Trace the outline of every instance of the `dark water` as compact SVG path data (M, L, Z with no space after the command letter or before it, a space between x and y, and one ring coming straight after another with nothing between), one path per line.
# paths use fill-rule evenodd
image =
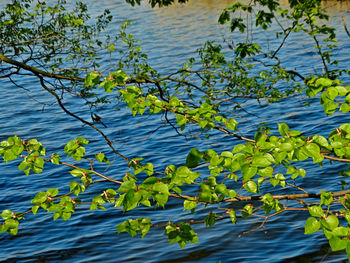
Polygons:
M39 213L35 216L27 215L16 236L0 235L0 261L13 262L216 262L318 262L340 262L348 260L344 252L331 253L325 238L320 234L304 236L304 224L308 214L301 213L288 213L270 219L264 229L238 238L241 232L258 226L261 222L255 218L240 221L236 226L226 221L218 221L211 230L201 224L194 227L199 237L199 244L188 245L182 251L177 244L169 245L162 229L152 229L144 239L116 233L116 226L128 217L151 216L153 223L184 220L193 217L190 213L184 212L181 204L171 201L166 210L140 208L123 215L122 210L113 208L106 211L90 211L83 206L66 222L59 219L53 223L51 214ZM120 22L127 19L131 21L130 31L139 39L153 66L161 72L166 73L176 69L208 40L236 40L240 35L230 33L216 22L220 10L232 1L191 1L189 5L158 9L151 9L146 6L132 8L120 1L89 1L89 9L96 14L109 7L118 20L110 29L118 33ZM41 90L38 84L31 79L22 78L21 84L32 92L16 88L11 83L1 80L0 113L1 140L15 134L25 139L36 138L43 143L49 153L56 152L62 154L64 144L77 136L82 136L90 140L88 152L110 152L97 133L63 114L51 97ZM170 164L180 165L184 163L184 156L194 146L202 150L211 148L219 152L232 149L238 143L235 139L220 134L213 140L187 139L179 138L171 127L166 126L157 130L159 123L157 116L131 118L127 111L116 113L111 109L100 110L107 126L106 133L116 141L116 148L128 156L142 156L148 161L152 161L160 171ZM267 106L248 101L244 106L251 114L239 113L240 129L244 135L253 134L258 123L265 122L271 123L286 122L291 128L303 131L307 134L319 134L326 135L340 123L350 121L349 115L335 114L327 118L315 99L307 101L316 103L310 107L303 106L304 98L296 98ZM11 163L0 163L0 210L26 211L37 191L44 191L49 188L60 187L62 193L68 191L68 182L74 180L65 168L50 166L44 174L26 176ZM280 56L291 69L295 68L306 73L319 72L320 68L316 68L319 59L304 36L295 35L281 52ZM350 67L350 39L346 37L341 21L343 14L350 25L349 2L328 1L327 5L332 14L330 23L338 29L339 47L336 56L342 67ZM323 170L310 163L306 163L307 177L297 182L302 186L312 185L314 190L339 190L337 171L343 166L339 164L331 166L326 163ZM272 32L255 32L254 37L264 47L274 49L277 45ZM120 179L126 171L124 163L117 158L105 175ZM67 102L68 108L83 117L88 117L88 111L72 100ZM87 191L97 195L103 188L97 184ZM204 216L209 212L209 208L200 207L197 211L199 216Z

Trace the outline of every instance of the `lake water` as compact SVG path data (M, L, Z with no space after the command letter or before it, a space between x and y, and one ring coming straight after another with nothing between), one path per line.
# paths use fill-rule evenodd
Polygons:
M59 219L53 223L52 216L42 212L36 216L27 215L16 236L0 235L0 261L13 262L222 262L321 262L340 262L348 260L345 252L331 252L325 237L319 233L308 236L304 236L304 224L308 215L304 213L285 213L270 219L263 229L238 238L241 232L258 226L261 222L255 218L240 220L236 226L226 221L219 221L210 229L201 224L194 227L199 237L199 244L189 244L182 251L177 244L169 244L162 229L152 229L144 239L116 233L116 226L129 217L150 216L153 223L185 220L193 216L184 210L182 205L171 201L165 210L141 207L124 215L120 209L109 209L105 211L90 211L83 206L66 222ZM117 20L109 30L118 32L121 21L131 20L129 29L149 56L151 65L165 74L177 68L208 40L235 40L241 36L229 32L226 28L217 24L217 19L221 9L229 5L232 1L191 0L189 4L161 9L152 9L145 5L133 8L121 1L89 1L88 6L93 15L102 12L102 8L109 8ZM5 80L0 80L2 89L0 99L0 140L15 134L25 139L36 138L43 143L49 153L57 152L63 155L64 144L77 136L82 136L91 141L86 150L91 153L100 152L110 153L109 149L103 146L101 137L95 132L62 113L50 96L41 90L39 84L28 78L22 78L19 83L31 91L20 90ZM130 118L130 114L125 111L118 112L105 108L98 113L104 117L107 135L116 140L116 148L124 155L142 157L153 162L158 170L164 169L167 164L182 165L187 152L194 146L202 150L210 148L220 152L232 149L238 141L221 133L211 140L179 137L171 127L166 126L159 129L159 116ZM300 130L307 134L321 134L325 136L340 123L350 122L349 114L335 114L327 118L316 99L293 98L268 106L249 101L244 105L250 114L239 112L240 132L249 137L256 131L256 124L268 121L271 125L279 122L286 122L291 128ZM42 174L26 176L11 163L0 163L0 210L27 211L36 192L65 185L74 180L65 168L51 166ZM280 53L280 57L290 69L296 68L306 74L320 71L315 66L320 61L306 39L295 35ZM346 35L340 18L343 14L350 27L349 1L327 1L326 5L332 15L330 23L338 29L339 48L335 54L342 67L350 68L350 40ZM304 187L312 184L313 191L340 189L337 171L344 166L340 164L329 165L325 163L324 170L309 162L304 165L308 175L297 183ZM264 47L275 49L274 33L257 31L253 36ZM117 158L105 175L120 179L126 171L124 163ZM88 117L88 110L69 99L66 105L79 116ZM86 192L97 195L103 188L97 184ZM202 207L197 210L199 218L210 212L209 208ZM315 102L311 107L303 106L304 101ZM69 191L68 186L63 186L61 192Z

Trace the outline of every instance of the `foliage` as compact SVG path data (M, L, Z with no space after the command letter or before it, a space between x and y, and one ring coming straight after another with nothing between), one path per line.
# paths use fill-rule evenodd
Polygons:
M11 78L16 75L29 74L36 77L42 88L51 94L65 113L100 133L112 152L127 163L129 169L113 179L94 169L96 161L108 167L111 163L106 153L94 153L94 158L86 158L90 142L81 136L67 143L63 151L77 163L64 162L57 153L52 153L49 158L43 145L35 139L25 140L14 136L0 143L0 153L5 163L20 159L18 168L26 174L45 172L47 163L70 167L70 174L77 180L69 182L70 192L59 195L58 188L37 193L31 201L32 207L29 211L15 213L7 209L0 214L3 219L1 231L16 235L21 221L30 211L35 215L40 210L52 212L54 220L61 218L66 221L74 214L76 207L88 203L91 210L119 207L126 213L141 206L166 208L169 199L175 199L193 213L194 219L186 222L160 224L147 218L128 219L117 226L118 233L126 232L133 236L140 234L143 238L153 226L162 228L170 243L178 243L182 249L188 243L197 243L199 238L191 226L200 222L211 228L219 220L227 220L235 224L241 219L256 216L264 219L260 226L242 234L260 229L269 218L287 211L304 211L310 215L305 224L305 235L322 230L333 251L346 249L350 258L350 191L310 193L296 185L295 178L308 176L300 163L309 161L321 165L326 161L350 163L350 123L344 123L330 132L328 138L316 134L304 135L303 131L291 130L287 123L276 123L279 134L271 134L269 127L259 127L251 139L237 133L239 125L234 116L236 110L242 108L242 101L253 100L275 103L291 96L319 97L325 113L329 116L337 111L347 114L350 110L350 88L340 78L349 71L336 68L337 61L332 60L336 39L335 30L323 23L328 17L321 7L320 1L299 1L289 0L289 9L282 9L278 2L257 0L245 4L237 2L224 10L219 18L220 24L229 24L231 31L248 32L252 23L243 19L236 14L245 12L258 28L268 30L274 20L284 19L288 25L276 34L281 42L279 47L271 52L266 52L256 43L249 41L238 43L233 48L234 56L224 53L222 45L207 41L198 52L199 59L191 58L178 70L168 75L162 75L149 65L147 57L132 36L126 32L127 22L123 24L119 33L115 38L105 35L104 30L112 18L108 9L91 24L86 5L79 3L68 13L65 0L53 4L25 0L11 2L0 14L0 58L2 62L1 78ZM226 149L220 153L210 149L202 151L194 147L184 159L183 165L176 166L169 162L163 171L156 171L152 162L145 163L142 158L131 158L120 153L98 125L103 123L93 110L111 104L128 108L133 115L149 115L164 116L166 123L175 129L180 136L194 126L202 135L211 136L213 129L241 141L232 149ZM283 47L289 35L302 32L313 40L325 73L318 75L308 75L283 67L277 55ZM67 94L86 101L91 111L91 120L84 119L66 108L63 99ZM115 188L108 188L100 194L82 202L77 196L96 183L98 177L115 184ZM119 62L103 74L98 61L104 52L120 54ZM203 206L212 208L205 218L196 217L196 209ZM293 189L303 193L273 195L274 188L282 190ZM169 5L175 1L149 1L152 7ZM235 210L224 204L241 203L241 208ZM296 200L289 205L281 203L280 200ZM312 203L305 201L310 198L318 200ZM253 206L253 201L261 203L261 206ZM141 1L126 1L133 5ZM279 88L282 82L286 88Z

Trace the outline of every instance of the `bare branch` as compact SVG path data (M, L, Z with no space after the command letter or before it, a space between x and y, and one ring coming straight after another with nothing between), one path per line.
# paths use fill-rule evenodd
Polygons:
M342 20L343 22L344 28L348 36L350 37L350 33L345 22L345 20L344 16L342 16Z

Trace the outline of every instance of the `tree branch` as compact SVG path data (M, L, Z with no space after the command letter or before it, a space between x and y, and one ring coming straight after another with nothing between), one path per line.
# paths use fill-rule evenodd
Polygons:
M12 59L8 57L1 53L0 54L0 60L1 60L9 64L14 65L21 68L29 71L35 74L36 75L41 75L46 77L58 79L62 79L74 81L84 82L86 80L83 78L77 77L73 77L57 74L50 73L39 69L35 67L29 66L29 65Z
M113 151L115 153L122 158L128 163L129 163L129 159L114 148L114 147L111 140L98 128L92 123L89 122L83 119L71 112L63 105L62 101L58 95L51 89L49 88L45 85L43 77L37 73L34 74L38 77L43 88L56 98L57 101L62 110L67 114L73 117L83 123L89 126L94 129L103 136L105 140L108 145Z

